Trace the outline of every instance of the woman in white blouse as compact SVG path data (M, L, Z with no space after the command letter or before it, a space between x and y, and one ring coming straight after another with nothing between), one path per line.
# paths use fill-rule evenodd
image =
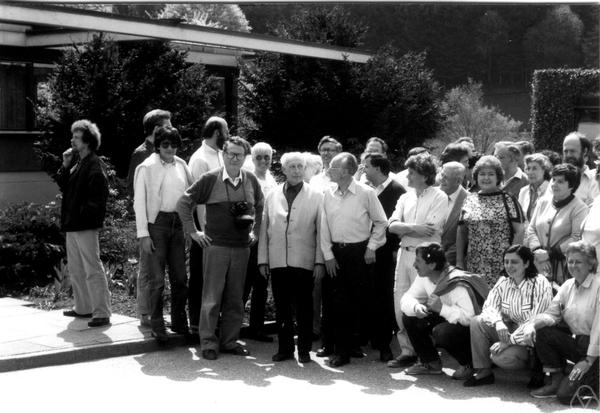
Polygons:
M525 166L525 171L530 184L522 188L519 193L518 199L526 219L526 225L530 221L539 199L546 194L548 188L552 166L548 157L540 153L536 153L529 155L524 158Z

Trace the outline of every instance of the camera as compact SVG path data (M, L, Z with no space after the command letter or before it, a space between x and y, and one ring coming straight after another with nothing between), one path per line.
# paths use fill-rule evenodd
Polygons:
M234 225L239 229L246 229L250 227L254 222L254 217L249 213L250 207L246 201L240 201L231 203L230 212L234 218Z

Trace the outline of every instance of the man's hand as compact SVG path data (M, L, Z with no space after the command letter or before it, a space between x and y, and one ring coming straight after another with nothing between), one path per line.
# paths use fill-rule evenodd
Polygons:
M422 237L429 237L435 234L435 227L432 223L428 223L426 224L417 224L413 225L412 232L416 235Z
M200 231L196 231L189 234L193 241L194 241L203 248L210 246L212 242L212 239L204 233Z
M500 342L505 343L509 343L510 335L509 331L507 327L503 321L499 321L495 324L495 328L499 338Z
M573 381L580 380L581 380L590 368L591 364L585 360L582 360L575 364L569 375L569 380Z
M421 304L416 304L414 308L415 316L420 319L427 317L430 313L425 305Z
M249 246L252 247L258 242L258 238L254 235L254 232L250 232L249 237L250 235L250 242Z
M151 254L154 252L155 248L151 239L150 236L146 236L139 239L140 248L144 254Z
M372 264L376 262L376 255L375 251L370 249L371 248L366 248L365 254L364 255L364 259L366 264Z
M313 272L313 279L316 281L320 281L324 277L326 269L325 270L325 265L321 264L315 264Z
M339 267L335 258L331 258L333 259L327 260L326 259L325 264L327 272L327 273L333 278L337 276L337 269L339 269Z
M69 168L73 162L74 152L73 148L70 148L63 152L62 157L63 161L62 164L65 169Z
M504 342L495 342L490 348L490 352L495 355L497 355L501 353L509 347L510 347L510 343Z
M431 312L440 313L440 312L442 308L442 303L440 297L436 295L433 294L428 297L427 303L427 307Z
M270 274L270 269L268 265L266 264L259 264L258 268L261 275L262 276L267 280Z

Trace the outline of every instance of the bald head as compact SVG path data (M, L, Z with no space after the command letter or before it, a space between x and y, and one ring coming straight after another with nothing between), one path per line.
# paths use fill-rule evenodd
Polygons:
M348 152L342 152L334 157L331 162L332 166L334 164L346 170L350 175L354 175L358 168L358 164L357 160L355 156Z

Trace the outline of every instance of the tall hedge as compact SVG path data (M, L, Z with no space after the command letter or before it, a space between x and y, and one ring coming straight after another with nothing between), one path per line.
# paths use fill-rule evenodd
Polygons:
M582 95L593 94L598 94L600 90L600 70L596 69L548 69L534 71L532 86L532 100L531 115L532 135L536 148L548 148L560 152L563 138L576 127L575 110L577 104Z

